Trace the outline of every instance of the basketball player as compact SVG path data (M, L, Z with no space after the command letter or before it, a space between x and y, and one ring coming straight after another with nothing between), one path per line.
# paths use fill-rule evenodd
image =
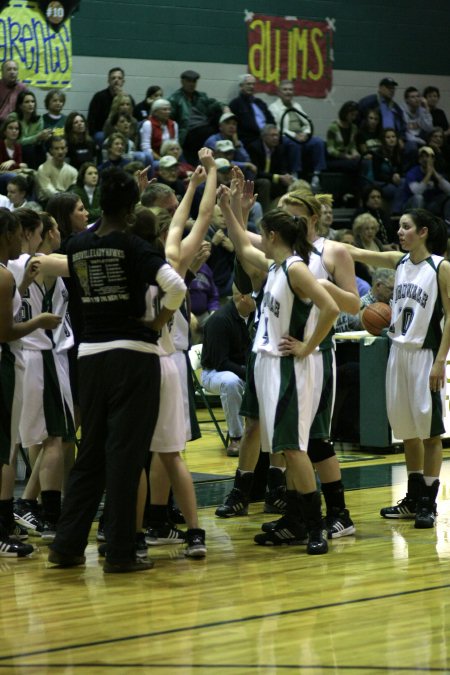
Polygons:
M61 321L60 317L47 313L42 313L26 321L20 321L22 301L12 273L6 266L8 261L19 259L22 247L22 229L20 221L16 215L5 209L0 209L0 338L1 350L0 373L0 465L8 465L10 461L15 462L14 450L16 446L23 391L23 376L24 366L22 352L21 338L38 329L52 330L56 328ZM33 547L9 536L14 530L12 490L5 493L2 489L2 498L0 502L0 557L24 557L33 552ZM29 269L30 274L26 277L25 284L31 282L34 271ZM2 488L1 481L2 472L0 469L0 488Z
M442 460L442 442L440 437L444 430L442 418L442 391L446 377L445 368L450 342L450 263L443 258L447 244L447 229L443 221L426 210L414 209L405 213L400 219L398 234L401 248L407 252L373 252L348 246L353 259L374 266L396 268L392 307L392 322L388 332L391 346L386 375L386 399L389 422L396 437L403 440L408 478L407 494L398 504L380 509L380 515L385 518L414 518L414 526L421 529L434 527L436 517L436 500L439 488L439 478ZM441 330L441 321L444 316L444 326Z
M22 339L25 364L23 403L19 429L22 445L28 448L42 443L42 453L34 468L35 474L39 476L42 505L42 527L41 536L44 541L53 541L56 525L60 514L63 471L62 437L74 435L73 406L67 369L62 360L56 356L56 335L40 328ZM49 307L59 311L64 329L67 306L67 297L62 280L51 279L47 289L43 277L38 274L22 296L22 313L27 321ZM10 268L15 276L17 283L21 283L25 268L42 242L43 224L40 214L26 208L15 211L21 221L24 233L23 253L18 260L11 263ZM47 242L53 241L55 246L59 246L59 231L51 226L45 232ZM33 499L36 495L27 495L27 487L23 497ZM48 250L52 251L52 244L48 243Z
M329 539L353 534L355 529L345 505L344 492L339 464L329 437L335 386L335 364L331 339L330 335L315 353L317 375L315 389L314 409L317 413L312 426L308 452L319 474L327 508L326 527ZM324 283L342 311L356 312L359 307L359 299L355 283L354 270L350 256L341 244L327 240L316 234L322 206L313 195L296 191L282 198L280 206L293 215L306 218L308 223L308 240L313 245L309 266L314 275ZM257 543L272 545L297 543L302 540L302 528L298 528L298 513L289 514L276 523L268 523L263 526L266 534L257 536ZM254 464L247 469L243 456L235 481L235 487L223 506L218 507L216 514L222 517L228 517L246 512L248 501L242 487L250 491L251 484L250 480ZM287 491L287 509L295 505L295 500L291 499L292 493ZM286 342L287 349L295 350L295 340L291 339ZM253 242L257 244L257 235L250 235ZM251 401L251 392L247 393Z
M338 313L337 304L314 278L305 265L311 248L306 239L306 220L292 217L279 209L265 215L261 223L262 231L261 241L265 254L253 247L230 208L228 191L222 186L219 193L219 203L228 226L232 230L238 255L262 269L268 270L259 323L253 349L257 354L255 364L255 382L260 418L261 446L263 451L284 454L297 500L305 522L308 540L307 549L308 554L322 554L328 551L327 541L323 538L320 496L316 488L314 469L306 452L312 415L312 399L303 393L312 389L314 382L314 364L311 354L328 333ZM305 329L313 303L318 307L317 320L313 331L306 338ZM298 339L296 358L287 354L285 335L295 335ZM268 259L275 261L269 267Z

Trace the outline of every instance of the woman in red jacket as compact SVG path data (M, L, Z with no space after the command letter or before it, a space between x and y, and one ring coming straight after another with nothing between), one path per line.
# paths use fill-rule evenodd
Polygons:
M18 140L21 134L20 124L16 114L12 112L6 119L2 125L0 131L0 173L11 172L21 169L27 168L27 164L22 162L22 149Z

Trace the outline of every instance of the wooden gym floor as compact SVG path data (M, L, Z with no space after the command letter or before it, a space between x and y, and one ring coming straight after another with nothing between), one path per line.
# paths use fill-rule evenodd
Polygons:
M225 520L217 519L211 506L200 509L200 520L207 533L208 557L198 561L185 559L180 546L153 547L150 553L156 564L150 572L126 575L104 575L97 554L93 527L85 568L62 570L46 568L46 547L31 539L39 548L30 560L0 559L0 671L10 674L98 675L105 673L195 675L306 673L450 673L450 453L446 449L438 505L438 524L434 530L415 530L411 521L387 521L378 516L379 509L405 496L404 456L361 453L358 449L340 448L348 504L357 529L356 535L332 541L327 556L307 556L303 547L261 548L252 542L262 522L271 518L262 514L262 504L251 504L250 516ZM227 458L212 428L205 424L203 439L189 445L185 458L197 481L200 502L217 504L230 487L238 460Z

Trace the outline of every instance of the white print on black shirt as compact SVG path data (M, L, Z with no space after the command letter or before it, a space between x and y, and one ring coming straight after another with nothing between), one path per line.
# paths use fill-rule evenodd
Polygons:
M81 301L86 304L125 301L130 297L126 274L122 264L125 254L124 250L111 248L96 248L85 251L81 251L74 254L72 260L75 271L84 293Z

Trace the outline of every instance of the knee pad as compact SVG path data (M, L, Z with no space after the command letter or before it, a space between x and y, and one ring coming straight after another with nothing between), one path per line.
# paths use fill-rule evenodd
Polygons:
M327 459L335 455L334 447L333 443L329 440L323 439L310 439L308 445L307 453L310 459L313 464L318 463Z

